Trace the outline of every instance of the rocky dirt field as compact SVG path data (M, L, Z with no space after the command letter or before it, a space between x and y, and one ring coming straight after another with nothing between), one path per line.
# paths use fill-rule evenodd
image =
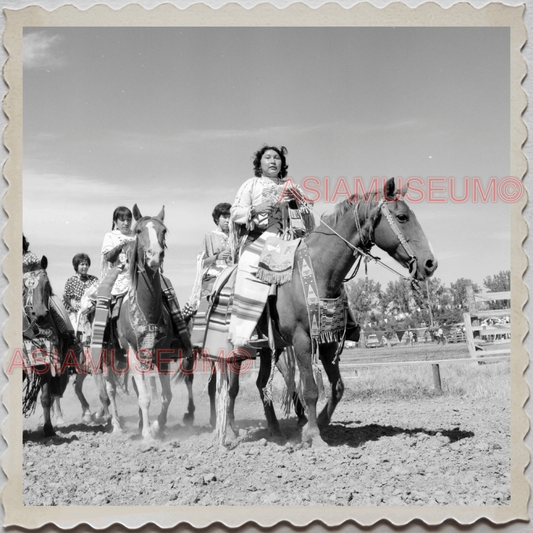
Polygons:
M184 427L182 419L187 401L185 385L176 384L165 439L146 446L137 434L138 415L135 394L120 395L119 411L123 417L125 432L120 435L111 434L109 426L80 423L81 409L70 383L63 399L64 424L57 425L57 436L45 439L41 434L42 412L39 404L35 414L24 421L23 448L23 504L28 505L313 505L508 505L510 500L510 403L494 396L476 397L446 393L423 398L357 397L358 379L346 379L346 393L323 437L330 447L323 449L314 449L303 443L294 415L281 421L285 439L274 441L269 437L252 373L242 377L241 393L235 410L241 432L235 445L228 449L217 444L210 426L205 374L195 376L196 416L193 428ZM85 383L86 394L93 409L99 408L95 384L90 376ZM275 398L281 396L281 379L278 375L274 383ZM151 408L154 418L160 408L156 399ZM278 417L282 418L280 404L277 400Z

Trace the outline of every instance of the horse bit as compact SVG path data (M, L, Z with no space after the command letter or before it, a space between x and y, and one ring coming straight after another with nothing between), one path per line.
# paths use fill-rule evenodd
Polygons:
M391 213L386 204L385 200L381 198L378 203L377 207L384 215L389 225L409 257L408 266L411 277L407 277L382 262L380 258L372 255L368 251L359 248L348 241L332 228L322 219L322 223L349 246L353 250L353 255L360 254L359 258L365 257L365 261L372 260L404 279L416 284L417 282L413 276L416 271L417 259L408 241L402 233L393 218ZM374 245L373 236L374 225L373 224L369 237L365 245L362 230L358 214L359 201L354 206L354 218L363 246L369 250ZM352 279L357 273L360 262L354 268L354 272L347 280ZM400 197L397 201L401 201Z

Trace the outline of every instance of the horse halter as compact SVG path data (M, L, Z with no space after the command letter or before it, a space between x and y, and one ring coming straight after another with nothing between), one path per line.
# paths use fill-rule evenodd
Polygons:
M51 335L51 330L42 328L37 324L38 318L37 316L30 316L29 310L33 309L34 301L34 291L39 285L41 276L45 274L45 269L38 269L23 273L23 282L26 290L23 290L23 314L26 318L28 325L24 330L24 322L23 325L23 335L31 330L37 335L39 334L48 337Z
M137 264L136 268L140 272L144 274L146 273L147 254L148 250L147 250L140 241L138 234L135 237L135 255L139 252L143 259L141 265ZM159 267L160 271L163 272L163 263L165 255L166 243L163 238L163 242L158 243L161 247L161 259ZM141 221L150 218L148 217L143 217L143 219L139 220L135 226L134 230ZM165 228L164 224L162 228Z
M408 265L410 274L414 276L417 266L417 259L413 251L411 246L408 241L400 230L389 209L384 199L383 198L379 200L378 206L384 215L392 230L397 237L400 243L409 257ZM397 201L401 201L400 197Z
M383 198L381 198L377 205L377 209L384 214L389 225L406 251L409 257L408 265L411 277L407 277L382 262L381 259L370 254L369 251L374 244L374 223L372 226L369 237L365 243L362 229L358 215L358 211L359 201L354 205L354 219L362 245L364 249L359 248L351 243L343 237L323 220L321 222L347 245L352 251L355 257L358 253L367 260L372 260L388 270L404 279L412 282L416 282L414 275L416 271L417 259L413 252L411 247L401 232L394 220ZM353 278L357 273L359 266L356 262L353 273L346 281Z
M33 307L33 299L34 289L38 287L40 277L44 272L43 268L38 270L30 271L23 274L23 283L27 290L25 292L25 298L23 304L24 308Z

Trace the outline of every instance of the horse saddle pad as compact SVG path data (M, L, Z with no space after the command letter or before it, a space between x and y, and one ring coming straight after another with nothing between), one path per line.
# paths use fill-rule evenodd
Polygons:
M233 265L226 268L219 276L216 281L209 299L210 304L207 314L206 326L209 323L209 328L219 332L227 333L229 329L237 270L237 266ZM249 346L254 349L269 347L269 336L268 317L264 311L256 326L254 333L251 338ZM276 324L273 321L272 328L272 332L276 347L280 348L290 346L280 334ZM276 290L276 286L272 285L267 305L275 305Z

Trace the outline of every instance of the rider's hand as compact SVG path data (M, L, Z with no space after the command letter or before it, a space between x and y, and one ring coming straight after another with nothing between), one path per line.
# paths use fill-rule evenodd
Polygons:
M278 202L274 199L270 198L253 207L253 209L256 214L270 214L275 206L276 206Z
M226 261L231 258L231 254L230 250L226 250L219 252L217 255L217 259Z

